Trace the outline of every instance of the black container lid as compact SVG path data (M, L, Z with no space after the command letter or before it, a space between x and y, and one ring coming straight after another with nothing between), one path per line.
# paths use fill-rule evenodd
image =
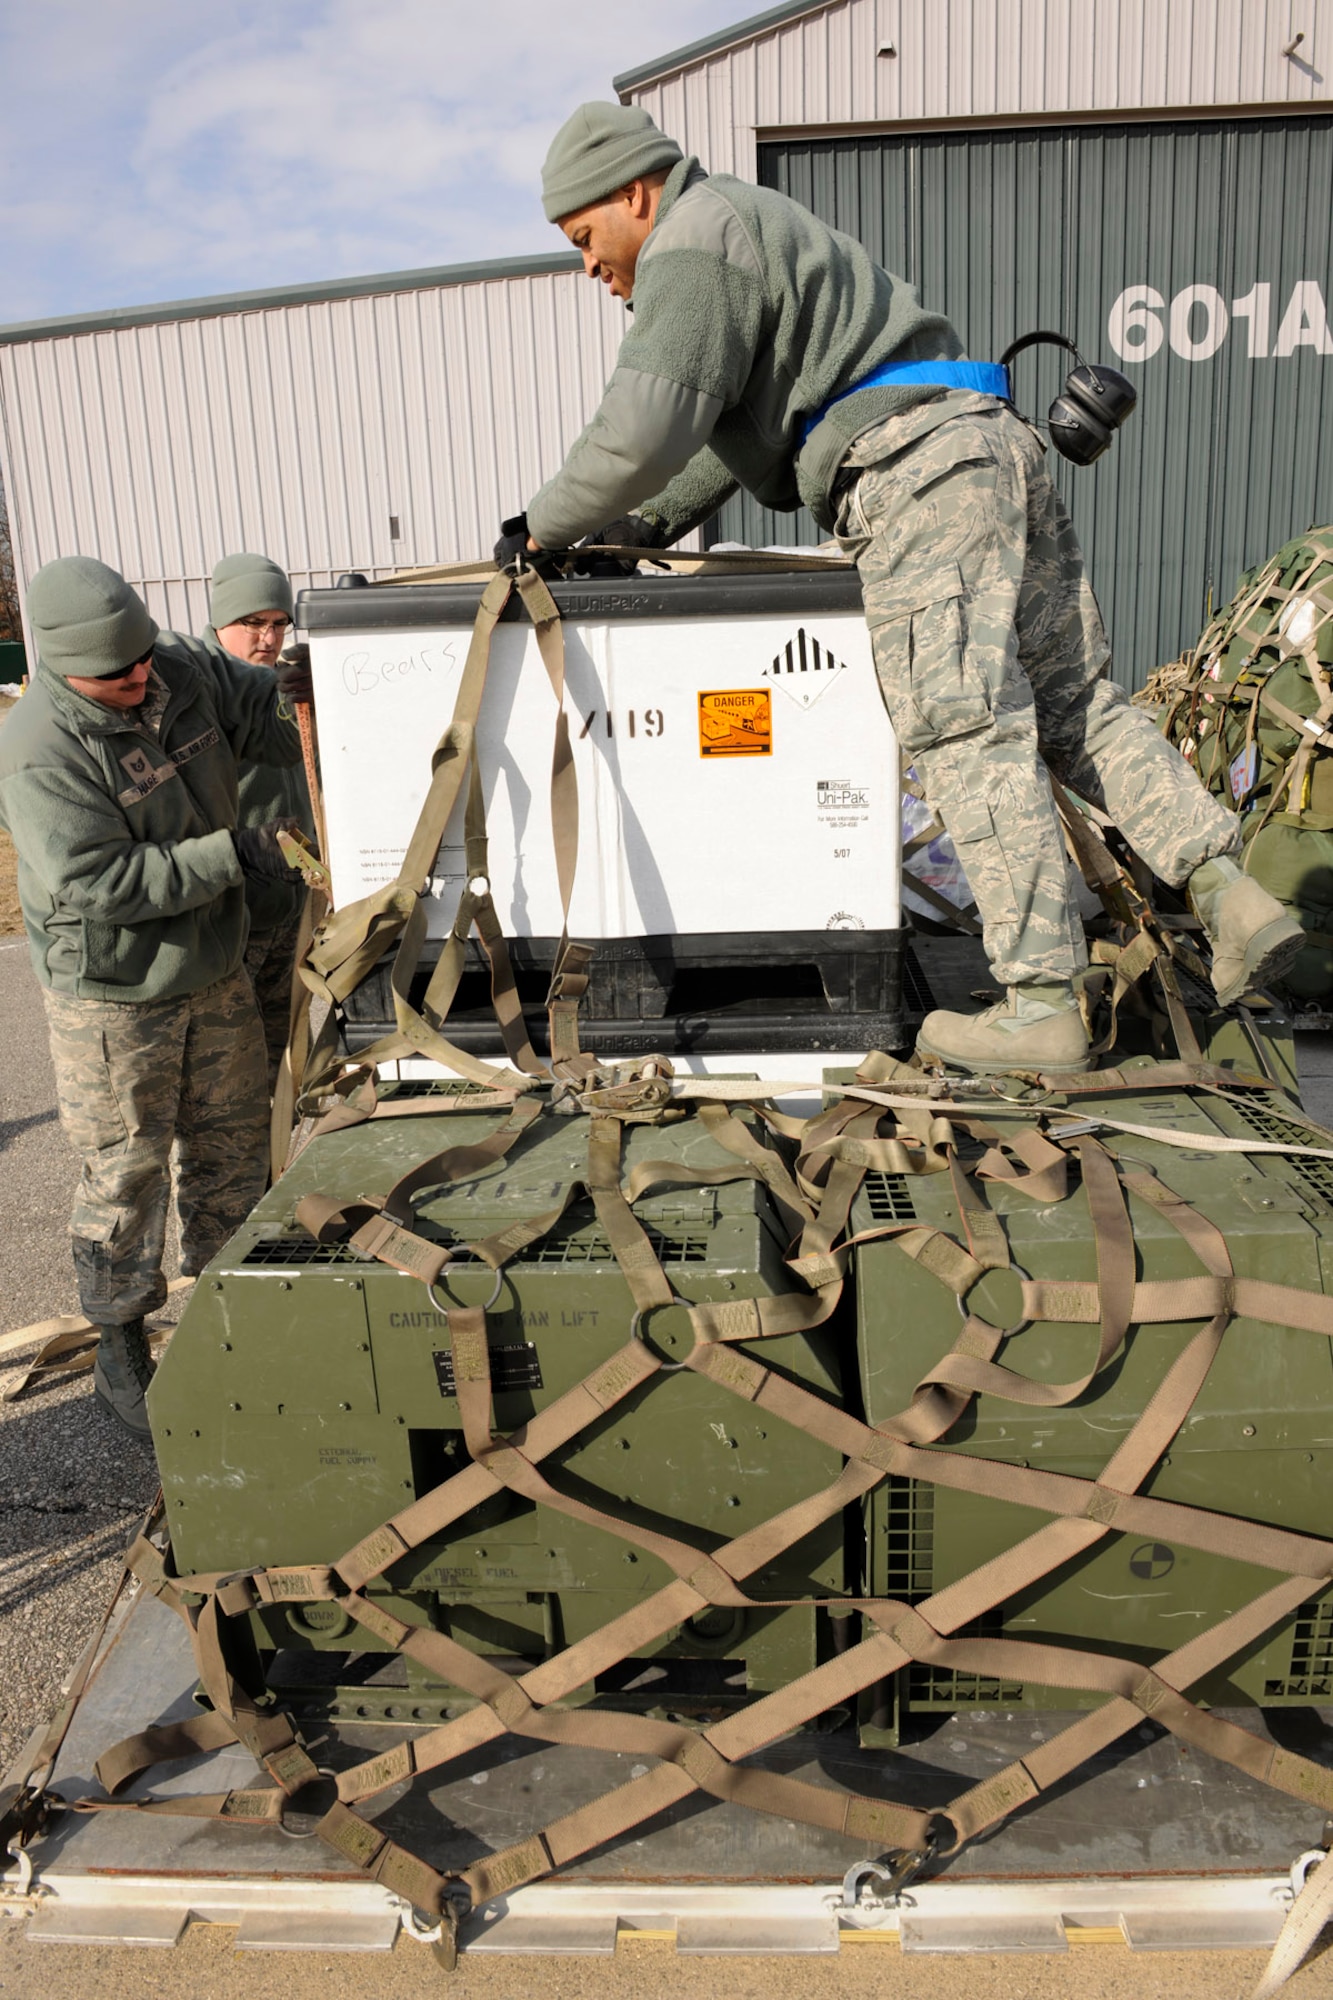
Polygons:
M827 571L741 572L731 575L637 575L623 579L581 579L551 583L552 594L563 618L594 623L641 619L783 616L794 614L860 612L863 604L859 576L854 567L830 567ZM364 587L303 589L298 598L297 624L308 633L435 629L472 626L485 585L481 582L387 584ZM526 617L516 591L502 613L504 621L517 621Z

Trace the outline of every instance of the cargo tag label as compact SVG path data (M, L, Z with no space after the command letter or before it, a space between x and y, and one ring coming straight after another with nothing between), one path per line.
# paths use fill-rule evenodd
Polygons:
M762 690L699 691L699 753L704 757L768 756L772 754L772 716L770 691Z
M537 1349L533 1343L523 1342L491 1346L489 1350L492 1389L495 1393L520 1389L540 1389L544 1386ZM452 1353L448 1351L434 1351L433 1358L441 1395L450 1398L455 1396L455 1379Z

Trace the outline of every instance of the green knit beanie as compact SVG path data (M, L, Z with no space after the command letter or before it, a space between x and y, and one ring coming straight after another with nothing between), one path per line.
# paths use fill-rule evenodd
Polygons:
M216 630L264 611L284 611L290 618L295 610L292 588L287 574L266 556L249 553L241 553L222 558L213 570L209 597L211 622Z
M92 558L77 556L56 559L43 566L32 579L27 596L27 609L40 657L50 669L61 676L96 677L112 673L144 657L154 645L160 631L139 595L110 567Z
M543 166L543 200L547 220L555 222L581 208L607 198L636 178L677 164L684 156L678 144L659 129L647 112L638 107L596 101L581 105L560 129L552 143Z

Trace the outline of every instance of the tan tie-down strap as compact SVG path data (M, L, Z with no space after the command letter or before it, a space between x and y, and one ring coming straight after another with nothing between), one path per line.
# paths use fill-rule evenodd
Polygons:
M514 1101L507 1121L482 1142L445 1149L403 1175L381 1202L367 1197L355 1204L316 1195L304 1197L295 1206L295 1220L319 1242L345 1241L364 1256L377 1259L406 1274L432 1285L457 1254L457 1246L431 1241L410 1230L412 1197L424 1190L478 1175L503 1159L540 1114L541 1103L531 1098ZM463 1248L481 1256L482 1246L467 1245Z
M805 1122L793 1172L725 1109L713 1112L711 1131L736 1157L735 1175L761 1180L802 1227L788 1262L798 1289L778 1297L687 1306L696 1341L683 1363L747 1403L831 1446L846 1462L831 1485L712 1551L638 1526L562 1492L540 1463L626 1397L656 1383L666 1364L652 1344L652 1313L678 1302L630 1202L681 1169L650 1162L622 1185L622 1124L610 1115L589 1118L587 1184L632 1295L638 1336L510 1436L495 1434L485 1312L458 1306L447 1313L461 1419L472 1462L326 1568L259 1570L228 1578L170 1578L154 1545L139 1550L141 1573L188 1619L215 1716L134 1738L102 1760L108 1790L155 1762L225 1739L246 1741L277 1789L193 1803L229 1818L270 1817L313 1771L292 1727L259 1714L227 1664L226 1620L257 1603L333 1598L372 1634L473 1696L477 1707L338 1776L339 1804L319 1828L336 1851L433 1911L454 1893L475 1904L554 1870L695 1791L850 1835L877 1852L950 1851L1048 1789L1147 1716L1191 1744L1303 1800L1333 1809L1333 1773L1198 1708L1184 1692L1333 1580L1333 1542L1142 1495L1139 1490L1186 1420L1235 1312L1327 1336L1333 1333L1333 1299L1234 1275L1224 1234L1143 1167L1125 1168L1084 1131L1076 1139L1097 1247L1096 1282L1022 1281L1026 1313L1099 1328L1089 1371L1070 1384L1035 1384L994 1360L1007 1335L972 1312L951 1352L919 1385L906 1409L877 1428L767 1367L747 1344L823 1320L836 1308L848 1255L847 1218L866 1166L828 1150L832 1140L881 1145L882 1108L855 1098ZM707 1606L767 1604L746 1594L745 1581L890 1475L942 1485L1048 1514L1049 1521L1019 1544L916 1605L858 1600L867 1628L861 1643L701 1732L587 1706L555 1707ZM589 1524L661 1559L672 1579L591 1636L514 1676L439 1631L398 1621L366 1590L405 1555L502 1488ZM1103 1704L936 1814L744 1767L743 1760L913 1661L1103 1695ZM1058 1645L952 1636L1112 1532L1156 1538L1268 1569L1280 1581L1155 1666ZM447 1882L350 1809L403 1779L438 1768L506 1733L644 1756L654 1768ZM982 1459L937 1443L979 1390L1032 1406L1072 1400L1113 1360L1130 1326L1151 1318L1203 1321L1096 1480ZM879 1229L963 1300L984 1273L1010 1265L1004 1229L948 1146L964 1240L911 1223ZM1139 1283L1125 1191L1158 1207L1200 1261L1196 1278ZM363 1219L344 1207L337 1228L409 1218L413 1193L471 1169L495 1141L424 1162ZM1021 1165L1049 1199L1058 1164L1019 1136L993 1145L992 1177L1013 1183ZM567 1206L505 1232L527 1243Z
M562 930L555 956L547 1003L552 1073L562 1077L577 1077L592 1066L592 1059L581 1055L577 1031L577 1009L587 987L591 947L569 941L569 920L577 863L579 831L578 791L565 699L565 653L560 615L544 579L527 568L519 573L518 588L535 630L539 651L557 703L550 792L552 835L562 913Z
M1178 958L1195 976L1207 981L1207 971L1195 953L1176 934L1163 928L1127 868L1116 859L1105 837L1051 773L1047 774L1071 853L1086 881L1127 935L1121 946L1102 939L1094 946L1093 958L1112 967L1109 1019L1105 1033L1092 1044L1092 1053L1099 1055L1113 1047L1118 1037L1120 1004L1150 970L1155 974L1181 1061L1192 1066L1202 1062L1202 1052L1177 984L1174 962ZM1082 996L1086 1024L1092 1034L1091 997L1096 993L1096 984L1090 981Z
M358 1076L387 1061L421 1055L484 1088L523 1091L550 1074L531 1049L506 944L491 895L487 834L476 738L494 631L515 586L530 618L557 703L551 779L551 815L563 925L548 1004L554 1072L574 1076L589 1062L579 1054L576 1017L592 951L568 940L568 924L578 856L578 793L564 693L564 643L559 613L543 580L530 570L515 577L494 575L483 592L451 719L433 754L431 783L396 881L324 918L299 971L310 992L329 1002L329 1014L305 1060L297 1107L304 1116L323 1111L345 1068L337 1054L338 1008L389 952L395 953L390 978L397 1030L360 1053L354 1066ZM419 1009L411 1000L411 986L426 939L425 895L439 846L460 796L464 797L465 882L451 928ZM465 967L467 941L474 930L490 966L492 1005L512 1069L480 1061L447 1039L443 1029Z
M316 936L308 959L313 991L335 1002L346 998L394 944L430 873L448 822L466 779L488 666L493 632L512 590L512 579L499 573L484 591L464 665L452 720L433 755L431 784L397 878L374 894L331 914Z

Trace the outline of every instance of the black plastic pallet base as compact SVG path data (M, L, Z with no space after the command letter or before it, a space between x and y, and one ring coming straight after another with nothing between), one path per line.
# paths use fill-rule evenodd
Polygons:
M888 1053L901 1051L913 1040L918 1022L907 1022L902 1015L811 1015L668 1016L646 1021L620 1023L579 1018L579 1043L585 1053L621 1061L653 1054L753 1054L759 1050L776 1054L843 1054L875 1049ZM462 1018L453 1013L445 1025L446 1037L465 1052L485 1057L500 1056L504 1050L493 1019ZM387 1023L348 1023L345 1037L347 1048L354 1055L393 1027ZM545 1017L524 1013L532 1046L538 1056L550 1055Z
M843 1053L874 1048L888 1052L906 1048L933 1000L905 932L820 933L761 936L618 940L599 944L579 1022L580 1045L590 1054L624 1060L651 1054ZM502 1046L488 999L488 975L480 965L466 973L444 1031L452 1042L474 1055L498 1055ZM532 1047L540 1056L549 1054L545 1000L555 940L518 939L509 944ZM344 1007L344 1041L353 1055L394 1029L388 969L381 966L363 984ZM433 941L412 985L412 1000L419 1006L439 947Z
M816 931L686 934L596 940L593 945L583 1009L591 1019L631 1022L684 1014L702 1015L747 1002L780 1013L791 1003L817 1004L838 1015L899 1013L907 930L828 929ZM525 1007L544 1007L559 943L555 937L517 937L506 940L520 999ZM344 1009L350 1019L394 1019L388 960L371 972ZM464 1014L483 1005L489 984L486 963L477 940L468 940L467 969L454 1006ZM440 940L427 940L410 994L417 1004L440 955Z

